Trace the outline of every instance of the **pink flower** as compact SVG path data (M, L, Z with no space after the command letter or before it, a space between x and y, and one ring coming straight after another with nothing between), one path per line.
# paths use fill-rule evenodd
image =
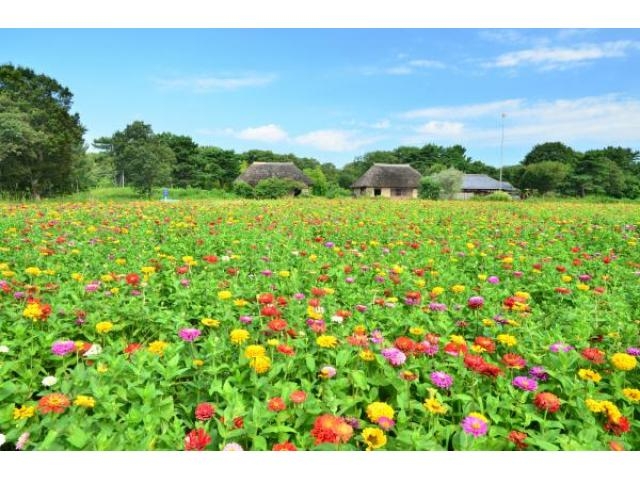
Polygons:
M201 334L201 332L199 329L191 328L184 328L179 331L179 335L184 341L191 342L195 341Z

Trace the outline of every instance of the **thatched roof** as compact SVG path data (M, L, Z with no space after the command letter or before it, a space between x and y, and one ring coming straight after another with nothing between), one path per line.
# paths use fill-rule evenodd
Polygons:
M499 180L494 179L485 174L465 174L463 178L462 190L474 190L498 191L496 190L513 191L517 190L509 183L503 180L501 184L500 184Z
M420 173L407 164L375 164L356 181L352 184L351 188L361 188L365 187L382 188L418 188L421 177Z
M254 187L259 181L270 178L276 178L291 179L305 184L309 186L313 184L312 180L305 175L302 171L291 162L253 162L235 181L242 181L247 183Z

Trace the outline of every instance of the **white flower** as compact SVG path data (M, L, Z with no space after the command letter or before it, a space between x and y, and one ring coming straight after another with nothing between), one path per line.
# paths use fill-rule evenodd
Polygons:
M85 357L96 355L98 355L102 352L102 348L100 345L96 344L92 344L91 347L82 355Z
M0 345L0 353L8 353L10 351L8 346L4 345Z
M4 434L0 434L0 446L1 446L5 443L6 439L6 436Z
M339 324L343 323L344 319L343 317L338 315L335 315L331 317L331 320L336 323L340 323Z
M44 387L49 387L55 385L57 382L57 378L54 376L46 376L42 381L42 385L46 386Z
M225 262L226 262L230 261L230 257L227 255L225 255L221 257L221 260Z

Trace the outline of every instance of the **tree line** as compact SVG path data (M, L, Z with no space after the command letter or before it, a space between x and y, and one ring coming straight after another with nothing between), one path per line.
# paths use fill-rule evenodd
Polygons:
M71 113L73 96L69 89L59 84L56 80L27 68L0 64L0 190L18 196L37 198L110 185L131 186L144 195L149 195L154 187L190 188L232 190L236 177L253 162L292 162L313 180L312 194L328 196L345 195L353 182L375 163L409 164L423 175L431 177L453 169L466 173L483 173L496 178L499 174L498 169L470 157L462 145L446 147L430 144L421 147L401 146L395 149L368 152L339 168L332 163L292 154L280 154L267 150L251 150L244 152L197 144L191 137L168 132L155 133L151 125L141 121L135 121L109 136L95 139L92 144L95 151L89 152L84 140L85 129L77 113ZM543 194L554 192L562 195L581 196L595 194L623 198L640 197L640 175L639 152L620 147L610 147L581 153L559 142L549 142L534 147L520 163L503 169L503 179L522 191Z

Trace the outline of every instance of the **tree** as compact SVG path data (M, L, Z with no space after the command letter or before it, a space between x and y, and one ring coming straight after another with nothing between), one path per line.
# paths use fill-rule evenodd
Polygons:
M575 166L578 161L580 156L578 152L560 142L548 142L546 143L536 145L525 157L522 162L522 165L527 166L535 163L539 163L545 161L552 161Z
M431 176L432 180L440 186L441 192L441 197L447 199L452 199L455 195L461 191L464 173L454 168L449 168Z
M234 181L240 173L241 164L240 162L241 156L237 154L232 150L226 150L216 147L205 146L207 147L199 147L196 158L196 162L199 172L196 178L198 179L197 185L201 188L211 188L215 187L226 188L231 188Z
M303 173L312 180L313 184L311 188L311 192L315 195L322 196L326 195L328 187L328 183L322 169L318 165L317 167L304 169Z
M0 135L2 146L0 150L0 188L16 191L28 192L33 198L38 198L42 195L68 191L70 184L69 177L75 157L82 151L85 128L80 124L79 115L70 113L73 96L70 90L48 76L36 73L30 69L8 65L0 65Z
M157 141L150 141L127 145L123 152L122 157L128 168L129 172L129 183L140 193L148 196L151 194L153 187L168 185L171 179L172 170L175 162L175 156L172 150L164 143Z
M426 199L430 199L434 200L440 198L441 189L440 185L437 181L432 178L427 176L422 178L420 182L419 189L419 198Z
M536 190L542 194L556 190L561 186L572 170L569 165L554 161L544 161L531 164L525 167L522 175L520 184L522 188Z
M189 186L194 187L198 186L197 179L199 172L199 165L197 164L196 157L198 153L198 146L191 137L184 135L177 135L167 132L157 135L158 140L168 146L173 151L176 160L173 168L172 177L172 186L184 188Z

